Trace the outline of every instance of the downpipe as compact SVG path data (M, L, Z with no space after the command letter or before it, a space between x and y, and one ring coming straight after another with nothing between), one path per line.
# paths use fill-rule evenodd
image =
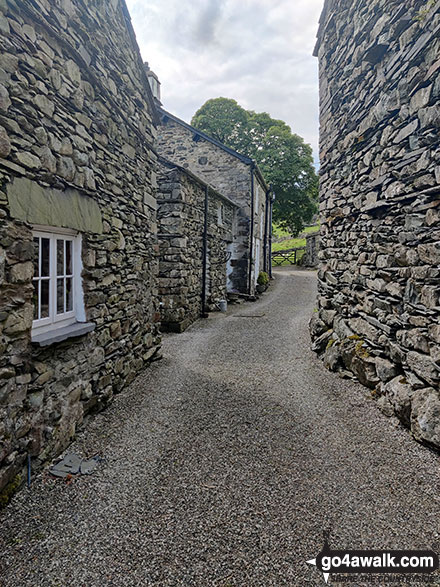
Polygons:
M254 225L254 177L255 163L256 162L252 161L251 166L251 212L250 235L249 258L248 286L248 295L251 295L252 283L252 277L253 255L253 247Z
M202 310L201 315L202 318L207 318L208 314L206 310L206 300L207 278L207 266L208 244L208 215L209 193L209 188L206 184L205 189L204 212L204 226L203 231L202 254L202 302L201 306Z

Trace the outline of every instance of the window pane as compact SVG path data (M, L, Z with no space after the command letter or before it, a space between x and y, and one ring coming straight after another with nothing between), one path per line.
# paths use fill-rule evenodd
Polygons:
M72 311L73 309L73 287L72 278L66 278L66 312Z
M49 317L49 280L41 280L41 311L40 318L45 318ZM45 240L47 239L42 239Z
M34 289L33 295L33 299L34 315L33 319L36 320L40 317L38 316L39 304L39 281L34 279L33 283Z
M61 240L57 239L57 275L60 276L64 275L64 240Z
M57 279L57 314L61 314L64 313L64 280L62 277L61 279Z
M34 255L33 259L34 265L34 277L39 277L39 255L40 257L39 248L39 243L40 239L38 237L34 237L33 241L34 245Z
M41 241L41 276L49 276L49 270L50 264L49 260L50 250L50 240L46 238L42 238Z
M66 246L66 275L72 275L72 241L68 240L66 242L65 240Z

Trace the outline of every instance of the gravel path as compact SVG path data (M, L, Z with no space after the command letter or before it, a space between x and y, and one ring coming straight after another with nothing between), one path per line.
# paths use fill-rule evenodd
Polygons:
M230 307L227 316L215 315L194 325L184 334L165 337L164 360L153 365L80 433L72 449L84 455L101 451L106 459L95 473L69 484L40 475L34 479L31 490L23 489L0 515L0 585L5 586L180 586L283 586L324 585L322 574L304 563L322 550L324 529L332 527L331 544L334 548L440 548L439 456L413 442L408 433L379 412L366 389L326 371L312 352L306 326L314 306L316 274L288 268L276 271L277 280L259 302Z

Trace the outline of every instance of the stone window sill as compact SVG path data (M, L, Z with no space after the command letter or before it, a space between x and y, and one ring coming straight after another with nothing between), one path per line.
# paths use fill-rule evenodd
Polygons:
M68 339L82 336L94 330L96 325L91 322L78 322L64 327L39 334L32 335L32 343L42 347L48 346L55 343L61 342Z

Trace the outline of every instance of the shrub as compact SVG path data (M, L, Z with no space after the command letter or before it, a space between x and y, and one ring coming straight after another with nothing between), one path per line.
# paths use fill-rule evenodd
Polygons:
M269 282L269 277L267 273L263 271L261 271L258 276L257 281L258 285L262 285L263 286L268 284Z

